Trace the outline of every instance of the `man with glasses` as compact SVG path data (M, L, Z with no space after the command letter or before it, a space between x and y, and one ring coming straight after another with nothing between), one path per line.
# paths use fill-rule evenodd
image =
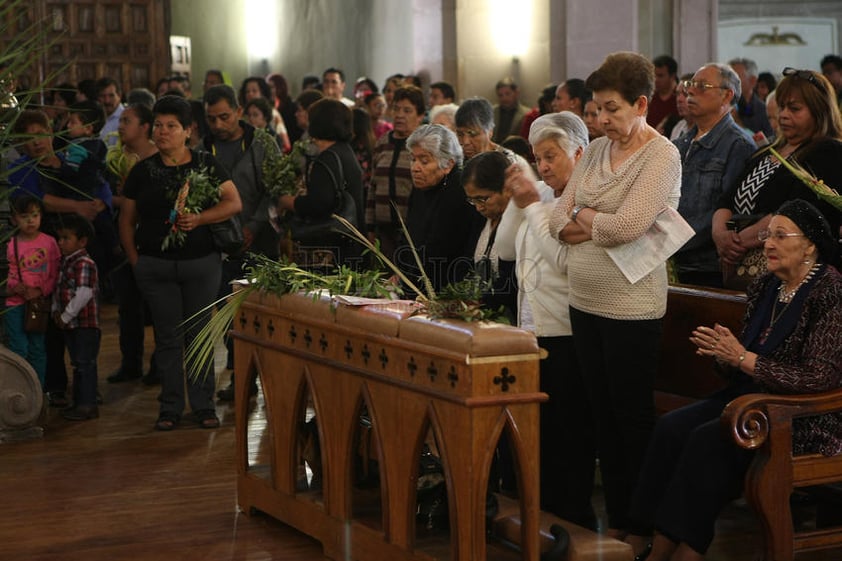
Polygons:
M765 103L753 93L758 79L758 71L756 63L752 60L745 58L735 58L728 63L739 76L741 84L741 94L737 103L738 115L744 126L755 133L754 140L759 142L760 138L759 133L763 133L766 139L770 139L774 135L767 113Z
M675 255L676 272L681 283L718 287L722 287L722 277L716 248L712 238L712 218L720 197L734 181L755 149L755 144L730 116L741 90L741 80L730 66L711 62L699 69L691 79L681 82L680 87L687 92L687 107L695 125L674 142L682 157L682 185L678 211L697 232Z

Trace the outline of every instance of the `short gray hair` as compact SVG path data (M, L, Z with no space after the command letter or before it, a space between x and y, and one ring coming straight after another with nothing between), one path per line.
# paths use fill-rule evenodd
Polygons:
M585 149L589 142L588 130L582 119L577 115L569 111L564 111L557 113L551 113L540 116L532 123L529 133L529 143L533 148L545 140L555 140L559 146L571 158L579 148Z
M473 97L462 102L455 115L455 122L457 127L477 127L490 132L495 126L493 108L491 104L487 99L480 97Z
M429 117L431 122L432 122L440 115L447 117L450 121L455 123L455 115L459 108L459 105L452 103L447 103L449 104L438 105L431 108Z
M437 161L440 169L444 169L453 162L458 168L463 162L463 152L456 136L451 130L441 125L423 125L417 128L408 138L406 143L408 150L417 147L430 153Z
M746 58L735 58L728 61L728 65L732 66L737 65L742 65L746 70L746 74L750 77L758 77L758 68L756 62L750 59Z
M721 86L731 91L733 95L731 102L731 106L736 106L741 96L741 81L739 76L730 64L743 64L739 61L746 59L736 59L727 65L722 63L712 62L703 65L700 70L710 67L718 71ZM746 68L748 74L748 65ZM756 64L755 69L756 72Z

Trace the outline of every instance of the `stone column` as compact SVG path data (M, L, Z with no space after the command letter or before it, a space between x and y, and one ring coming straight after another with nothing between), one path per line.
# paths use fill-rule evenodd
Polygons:
M679 74L693 72L708 62L717 61L717 35L718 13L718 0L673 0L673 24L674 48L673 57L679 62Z
M615 0L592 0L585 2L574 0L550 1L550 73L552 81L559 82L569 78L579 78L584 79L601 64L607 54L617 51L638 51L638 0L619 2Z

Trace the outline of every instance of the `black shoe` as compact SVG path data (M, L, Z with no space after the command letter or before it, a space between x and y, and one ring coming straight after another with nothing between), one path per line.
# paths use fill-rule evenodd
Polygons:
M66 396L64 392L48 392L48 402L50 407L59 408L63 408L68 407L70 403Z
M80 421L98 418L99 415L97 406L77 406L72 408L62 411L62 417L68 420L76 421Z
M107 377L107 383L120 383L135 380L141 378L142 374L140 372L128 371L120 369Z
M217 397L220 401L229 402L233 402L235 398L235 388L233 383L231 383L226 387L217 391Z
M160 376L158 375L157 370L150 369L148 373L141 378L142 384L149 386L159 385L161 382Z

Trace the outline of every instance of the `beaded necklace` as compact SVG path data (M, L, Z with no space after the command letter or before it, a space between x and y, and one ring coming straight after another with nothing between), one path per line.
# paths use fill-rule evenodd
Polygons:
M772 331L774 326L783 315L791 303L794 297L800 288L815 276L820 267L820 264L814 264L802 280L798 283L794 289L786 292L785 283L782 282L778 290L778 295L774 302L769 325L762 332L759 339L761 345L765 343ZM778 312L778 303L784 304L782 308Z

